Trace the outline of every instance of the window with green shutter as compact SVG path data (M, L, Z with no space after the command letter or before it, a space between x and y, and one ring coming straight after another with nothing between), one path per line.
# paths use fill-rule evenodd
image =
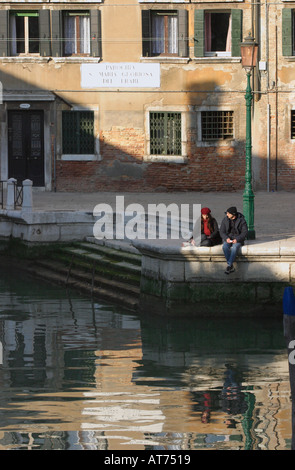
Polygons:
M1 57L6 56L8 56L10 52L9 49L8 32L9 18L9 11L7 10L0 10L0 55Z
M143 57L158 56L169 56L188 57L188 12L185 10L142 10L142 30L143 52Z
M94 154L94 111L63 111L62 118L62 150L63 154L75 155L90 154Z
M210 10L195 10L195 34L194 38L195 46L195 57L213 56L236 57L240 57L240 45L242 38L242 10L236 9L226 11Z
M150 154L153 155L182 156L181 135L181 113L177 112L150 112Z
M295 32L294 25L294 10L289 8L284 8L282 11L282 52L283 56L290 56L294 55L294 30Z
M9 28L11 37L10 38L10 49L11 55L19 55L38 54L40 53L39 44L40 40L39 25L39 11L14 11L10 13Z
M90 17L89 12L79 12L65 11L63 14L63 26L64 48L63 52L65 56L82 55L90 55Z
M52 23L51 21L52 35L52 56L56 57L78 55L89 55L95 57L101 57L102 52L101 47L101 14L100 10L94 9L87 11L69 11L53 10L51 13Z

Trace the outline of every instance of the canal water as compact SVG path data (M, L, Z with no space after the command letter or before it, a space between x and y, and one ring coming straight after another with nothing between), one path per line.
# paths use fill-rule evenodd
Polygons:
M9 272L2 268L0 272L0 450L87 449L110 450L245 450L288 450L291 446L291 407L287 359L280 311L277 320L219 319L170 320L141 317L122 308L86 298L73 291L43 283L19 273Z

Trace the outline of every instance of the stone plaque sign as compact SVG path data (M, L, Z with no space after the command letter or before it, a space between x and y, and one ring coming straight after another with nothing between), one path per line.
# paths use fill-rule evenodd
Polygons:
M160 87L160 64L158 63L149 64L133 63L104 63L100 64L81 64L81 87L84 88L156 88Z

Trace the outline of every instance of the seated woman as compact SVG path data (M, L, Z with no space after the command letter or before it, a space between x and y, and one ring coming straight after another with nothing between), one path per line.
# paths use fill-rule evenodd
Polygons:
M205 207L201 209L201 242L200 246L213 246L221 243L221 238L219 232L218 225L216 219L212 217L210 208Z
M201 209L201 241L200 246L205 246L210 247L221 243L221 238L219 232L218 225L216 219L212 217L210 208L205 207ZM189 245L195 246L195 242L192 236L188 242L184 242L181 246L191 246Z

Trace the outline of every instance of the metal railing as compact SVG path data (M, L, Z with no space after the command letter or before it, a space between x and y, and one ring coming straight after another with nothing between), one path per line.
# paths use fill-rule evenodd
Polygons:
M6 183L6 181L2 181L1 179L0 184L0 206L3 210L4 206L4 183Z
M18 181L17 180L14 184L14 208L21 207L23 202L23 187L21 183L20 185Z
M0 181L0 198L1 196L0 205L3 209L6 205L6 210L12 210L21 209L27 211L32 209L33 200L32 199L32 188L33 182L29 179L22 181L12 178L11 178L6 181Z

